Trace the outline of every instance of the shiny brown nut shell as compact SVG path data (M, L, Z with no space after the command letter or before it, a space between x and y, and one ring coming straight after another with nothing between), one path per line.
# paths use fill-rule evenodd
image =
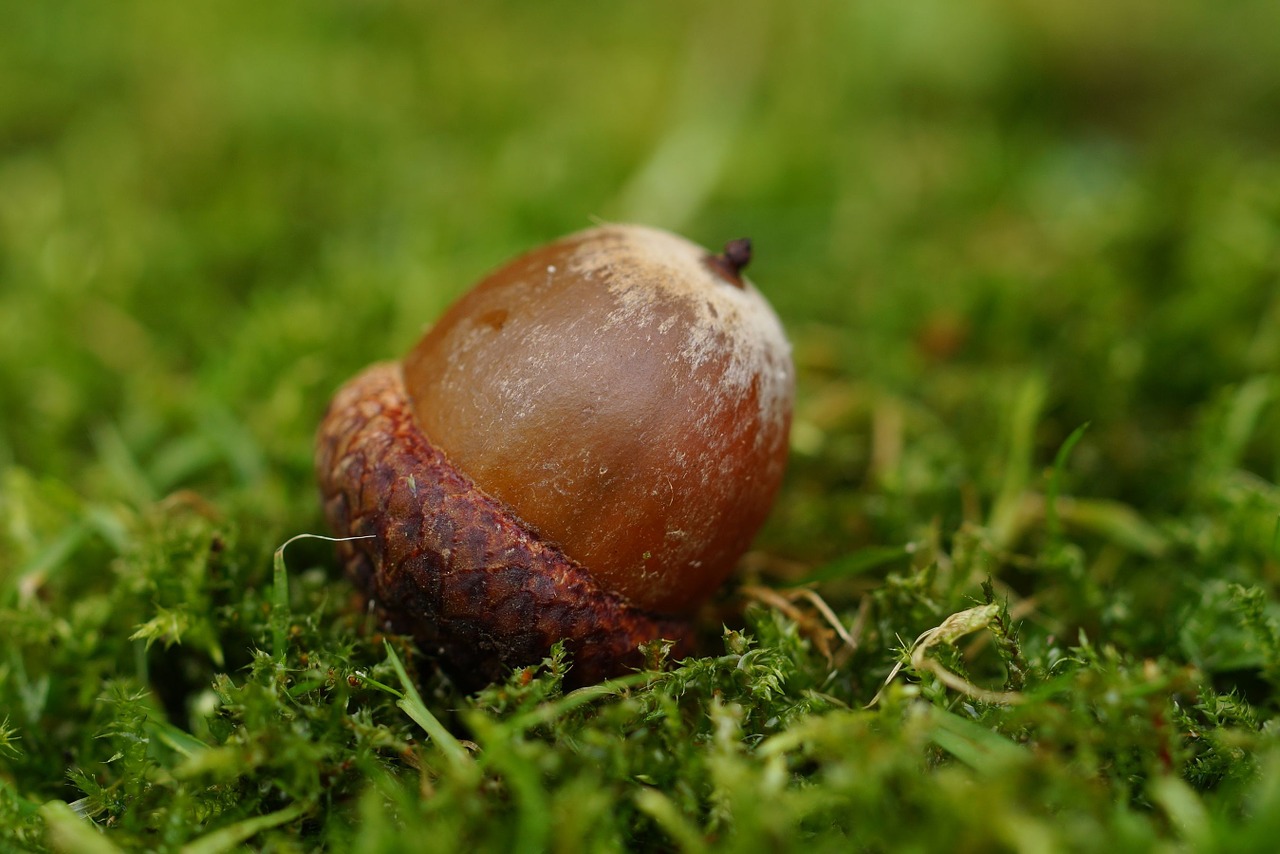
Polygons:
M423 651L440 662L461 685L472 689L504 677L511 667L538 663L556 641L563 640L574 661L569 684L590 684L644 665L639 645L660 638L676 641L671 654L677 659L691 652L690 626L685 620L658 618L644 613L619 595L603 588L586 569L529 531L504 505L487 495L435 448L417 426L398 363L373 365L344 386L334 398L318 432L316 469L328 524L338 537L373 535L338 545L349 576L364 591L389 629L414 636Z
M452 462L538 533L589 569L597 580L647 611L664 614L692 614L724 583L769 512L785 467L794 373L782 326L765 299L739 272L750 255L749 241L734 241L720 256L670 232L637 225L607 225L579 232L523 254L490 274L449 308L404 359L405 382L421 429Z

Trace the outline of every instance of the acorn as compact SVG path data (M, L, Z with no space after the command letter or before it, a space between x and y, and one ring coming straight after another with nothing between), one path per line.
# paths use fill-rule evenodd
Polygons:
M561 640L573 658L570 684L589 684L645 665L642 644L670 640L673 660L693 652L693 615L727 579L766 517L784 474L795 374L781 324L764 298L741 273L751 255L749 240L733 241L715 255L669 232L633 225L606 225L572 235L523 255L485 278L446 312L401 362L375 364L336 394L318 431L316 468L328 523L337 537L373 536L338 545L347 573L390 631L412 635L422 650L466 688L483 686L517 667L538 663Z

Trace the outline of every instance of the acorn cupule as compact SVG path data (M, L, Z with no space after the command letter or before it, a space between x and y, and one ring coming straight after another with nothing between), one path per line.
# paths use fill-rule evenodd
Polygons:
M416 425L399 363L381 363L368 368L338 391L321 426L317 444L317 470L327 522L337 537L374 536L338 544L348 576L365 592L386 628L411 636L465 688L473 689L505 677L513 665L538 663L556 641L563 640L573 661L569 684L586 685L644 666L640 645L660 638L675 642L670 655L676 660L693 652L690 621L647 614L599 584L585 568L523 526L506 507L482 491L444 456Z

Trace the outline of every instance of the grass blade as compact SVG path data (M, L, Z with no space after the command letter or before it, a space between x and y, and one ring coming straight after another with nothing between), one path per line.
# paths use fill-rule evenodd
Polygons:
M389 659L400 680L405 695L395 704L400 708L425 731L456 770L471 765L471 757L463 746L427 708L401 661L389 643L384 640L384 645Z

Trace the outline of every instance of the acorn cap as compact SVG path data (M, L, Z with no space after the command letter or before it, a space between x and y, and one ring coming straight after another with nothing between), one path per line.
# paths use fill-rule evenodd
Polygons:
M316 466L326 518L336 537L373 536L337 545L348 575L367 596L386 629L413 636L423 652L441 664L462 687L471 691L504 677L511 667L539 663L556 641L564 641L573 661L569 685L591 684L645 665L639 645L658 639L673 640L672 659L692 653L691 627L686 620L654 618L600 585L587 570L553 545L543 542L449 462L417 427L398 363L376 364L346 384L334 398L318 433Z

